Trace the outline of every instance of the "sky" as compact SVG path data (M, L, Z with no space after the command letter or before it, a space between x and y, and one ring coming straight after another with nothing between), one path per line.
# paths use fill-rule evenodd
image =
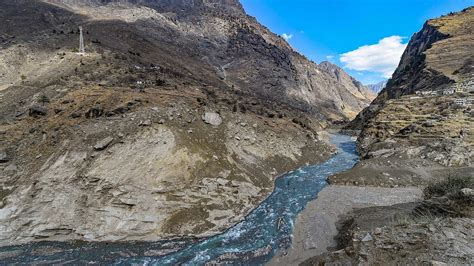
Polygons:
M324 61L330 61L342 67L351 75L365 84L373 84L391 77L411 36L421 29L426 20L454 11L459 11L474 4L474 0L241 0L246 12L275 33L280 35L290 43L293 48L317 63Z

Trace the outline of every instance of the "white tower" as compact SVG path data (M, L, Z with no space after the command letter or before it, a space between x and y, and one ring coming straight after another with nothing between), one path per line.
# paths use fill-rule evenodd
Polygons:
M82 26L79 27L80 35L79 51L79 54L85 54L85 50L83 38L83 30Z

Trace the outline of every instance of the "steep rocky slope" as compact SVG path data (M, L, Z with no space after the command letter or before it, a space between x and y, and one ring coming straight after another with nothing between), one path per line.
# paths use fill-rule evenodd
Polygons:
M470 173L472 176L474 138L473 134L474 124L472 108L470 104L473 77L474 43L474 7L459 12L428 21L421 30L412 37L397 69L385 88L368 108L363 111L350 124L349 128L362 130L358 139L359 149L365 160L355 169L360 170L358 176L373 176L364 180L371 183L397 184L396 177L402 180L401 183L420 184L426 183L429 179L439 177L451 173L452 175ZM444 94L448 88L463 88L463 92L458 90L452 94ZM343 182L351 181L353 172L339 180ZM370 169L377 169L376 174L369 175ZM466 102L461 104L455 104L456 100Z
M319 66L299 55L282 39L246 15L239 2L235 0L189 1L0 1L0 185L0 246L39 240L155 240L168 237L209 235L221 231L239 220L272 191L274 177L304 164L322 161L332 154L332 148L324 142L323 130L330 122L349 119L370 101L371 96L340 70L337 77L323 65ZM86 55L77 55L78 26L84 27Z
M363 108L364 105L368 105L374 99L376 95L365 86L346 73L338 66L327 61L325 61L319 64L319 68L323 70L327 73L334 79L344 86L342 88L338 88L340 97L344 104L343 109L347 108L349 113L354 111L354 106L358 106L358 108ZM354 117L357 113L353 113Z
M399 65L392 77L387 83L386 87L374 101L372 105L359 114L355 120L351 123L351 127L360 129L367 124L369 119L373 117L386 101L392 99L405 95L413 94L418 91L434 90L446 88L450 84L468 79L472 77L473 52L473 31L472 26L474 8L470 7L462 12L448 15L437 19L433 19L426 22L421 31L413 35L402 57Z

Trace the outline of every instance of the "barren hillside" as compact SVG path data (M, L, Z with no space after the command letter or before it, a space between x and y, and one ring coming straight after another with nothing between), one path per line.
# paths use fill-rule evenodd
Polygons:
M207 235L219 232L237 222L272 191L274 177L299 166L324 160L332 153L321 132L333 121L348 120L369 103L373 96L355 83L337 79L327 68L316 65L297 53L282 39L246 15L237 0L189 1L1 1L0 5L0 150L0 245L8 245L35 240L155 240L169 237ZM78 55L79 25L84 28L86 54Z

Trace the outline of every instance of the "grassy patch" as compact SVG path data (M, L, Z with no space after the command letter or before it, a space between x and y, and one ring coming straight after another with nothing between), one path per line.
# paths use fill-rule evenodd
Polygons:
M473 206L474 200L472 195L467 195L461 192L461 190L467 188L474 189L474 177L464 176L451 177L451 176L444 180L436 183L431 184L425 188L424 193L426 201L446 211L452 215L459 216L472 216L474 210ZM448 200L439 200L443 198Z
M426 200L435 197L439 197L446 196L451 199L454 200L458 199L462 199L462 193L459 192L463 189L466 188L474 189L474 177L461 176L451 177L451 176L446 179L442 181L430 184L429 186L425 188L424 193Z

